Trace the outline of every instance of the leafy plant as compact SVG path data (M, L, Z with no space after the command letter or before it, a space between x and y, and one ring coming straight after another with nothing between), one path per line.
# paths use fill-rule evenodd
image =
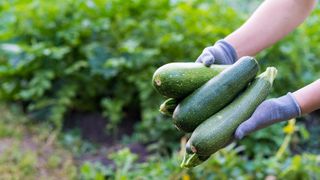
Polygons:
M81 172L80 178L83 179L103 180L109 175L112 174L112 170L111 169L104 166L100 163L96 163L86 162L80 167L80 174Z
M133 117L142 122L136 126L143 141L148 142L158 140L165 132L178 137L173 127L160 116L157 110L160 103L163 99L155 93L150 83L152 75L156 68L166 63L174 61L193 61L203 48L228 34L241 23L241 19L233 9L223 5L223 2L212 3L203 0L190 2L162 0L155 2L144 0L133 1L129 3L120 0L102 1L73 0L43 1L35 0L27 1L13 0L0 3L1 12L0 18L3 23L0 38L0 99L9 102L21 102L29 115L35 119L49 119L56 127L61 128L64 115L72 110L79 111L99 111L110 120L108 130L115 129L120 122L124 119ZM154 132L145 131L155 124ZM222 16L225 20L220 22Z
M125 119L140 121L135 128L136 132L132 138L145 143L157 143L157 149L162 152L171 151L176 148L175 143L183 134L176 132L173 126L158 111L158 107L163 99L152 88L150 83L152 75L156 68L166 63L174 61L194 61L201 52L204 47L211 45L217 40L222 38L240 26L249 15L243 6L238 6L239 1L220 1L196 0L190 1L178 0L174 1L168 0L151 1L145 0L137 0L128 2L119 0L63 0L51 1L29 0L0 1L0 100L7 102L13 102L21 104L29 115L35 119L48 120L58 129L62 127L64 115L72 111L80 111L84 112L97 111L110 119L107 130L116 129L120 122ZM276 81L273 96L280 96L289 91L294 91L319 77L320 62L317 58L320 52L318 44L319 40L317 33L319 29L317 20L320 14L318 7L306 22L294 32L276 45L259 54L258 57L263 69L267 66L276 66L279 70L279 75ZM258 139L268 139L261 143L261 147L271 146L273 150L278 143L276 138L266 136L267 131L278 132L282 125L276 125L270 129L255 135L245 143L247 147ZM261 149L269 149L257 147L251 154ZM265 154L270 154L270 150L265 150Z
M274 156L269 158L258 157L253 160L246 156L238 156L239 152L243 151L243 145L235 148L235 144L233 144L215 154L202 165L192 169L184 169L180 168L179 163L183 155L177 152L173 153L171 157L167 157L151 156L146 162L140 163L135 162L137 156L126 149L121 150L110 155L111 159L115 161L115 170L105 174L104 178L117 179L137 179L141 180L148 179L171 179L175 180L180 179L264 179L267 177L275 177L279 179L312 179L318 177L320 174L319 166L320 162L319 156L312 154L306 154L291 156L279 159ZM100 167L95 170L100 171ZM86 164L82 166L88 166Z

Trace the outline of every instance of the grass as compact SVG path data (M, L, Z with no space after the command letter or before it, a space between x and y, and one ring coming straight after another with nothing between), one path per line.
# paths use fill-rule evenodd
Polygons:
M49 128L44 125L27 123L26 118L20 114L18 109L10 108L0 105L0 179L76 179L77 175L77 169L71 153L65 150L59 143L54 140L56 133L48 131Z

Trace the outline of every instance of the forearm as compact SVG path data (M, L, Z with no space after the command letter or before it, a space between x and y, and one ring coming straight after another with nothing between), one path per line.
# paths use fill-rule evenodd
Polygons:
M320 109L320 79L300 89L293 93L293 94L297 101L300 107L302 115L303 114L309 113L315 110Z
M241 27L225 38L225 40L233 46L238 54L238 58L248 55L254 55L260 51L268 47L276 42L282 38L294 29L305 20L312 10L314 8L316 0L265 0L260 6L253 14Z

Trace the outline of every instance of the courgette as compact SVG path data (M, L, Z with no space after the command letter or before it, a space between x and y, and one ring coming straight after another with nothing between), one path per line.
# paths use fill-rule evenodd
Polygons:
M155 89L162 95L169 98L181 99L185 97L201 86L213 77L220 73L225 69L231 65L211 65L209 68L200 63L194 63L188 62L186 63L170 63L160 67L155 72L152 79L152 83Z
M273 82L276 76L277 70L273 67L268 67L265 72L259 75L249 87L230 104L217 113L212 116L208 119L199 125L193 132L187 144L190 144L192 152L197 154L199 156L209 156L217 151L222 148L226 146L233 141L234 132L239 125L250 117L259 104L267 97L272 87Z
M173 114L173 121L176 126L181 130L185 132L191 132L202 122L221 109L233 100L248 84L256 75L259 69L257 61L252 57L247 56L240 59L234 64L216 76L211 79L180 102L176 108Z

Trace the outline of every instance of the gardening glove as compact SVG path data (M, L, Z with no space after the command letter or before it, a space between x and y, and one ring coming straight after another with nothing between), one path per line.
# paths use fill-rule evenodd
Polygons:
M241 139L246 135L250 133L278 122L288 120L290 119L301 115L301 109L294 96L289 92L288 94L283 96L279 98L275 98L266 100L260 104L250 118L238 126L238 127L235 132L235 138L237 139Z
M202 54L197 58L196 62L202 63L206 66L210 66L212 64L233 64L237 59L237 54L234 48L229 43L224 40L218 40L213 46L207 47L203 50Z

